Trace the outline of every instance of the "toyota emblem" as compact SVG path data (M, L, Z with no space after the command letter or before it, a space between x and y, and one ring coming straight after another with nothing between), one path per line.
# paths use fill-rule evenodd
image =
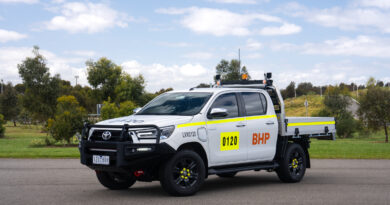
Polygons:
M105 140L109 140L111 137L112 136L110 131L104 131L102 134L102 139Z

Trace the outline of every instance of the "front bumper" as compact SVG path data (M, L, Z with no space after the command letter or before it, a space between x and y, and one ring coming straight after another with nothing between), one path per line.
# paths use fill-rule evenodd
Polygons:
M165 143L153 144L134 144L130 142L118 142L90 141L82 140L79 146L81 163L95 170L116 171L125 171L141 169L156 166L161 162L173 155L175 151L172 147ZM95 165L92 161L93 155L101 155L110 156L109 165Z

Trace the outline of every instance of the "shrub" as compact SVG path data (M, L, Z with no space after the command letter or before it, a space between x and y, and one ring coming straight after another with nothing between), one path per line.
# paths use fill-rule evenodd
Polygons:
M79 104L74 96L62 96L57 99L57 110L54 119L48 119L48 129L51 135L56 141L65 140L69 144L72 137L78 132L80 132L83 127L83 120L85 117L86 113L85 109L79 106Z
M126 101L121 103L120 102L119 111L119 116L128 116L132 114L133 114L133 110L138 107L135 105L137 104L135 104L131 101Z
M131 101L127 101L120 103L119 108L113 101L112 103L109 97L108 101L104 101L103 104L103 106L101 110L101 116L103 120L110 119L123 116L127 116L133 114L133 110L138 107L137 106L137 105Z
M5 129L5 127L3 126L6 122L4 119L4 117L1 113L0 115L0 138L4 137Z
M341 138L348 138L353 137L353 133L355 133L359 128L359 122L352 117L351 113L347 112L340 116L337 120L337 135Z

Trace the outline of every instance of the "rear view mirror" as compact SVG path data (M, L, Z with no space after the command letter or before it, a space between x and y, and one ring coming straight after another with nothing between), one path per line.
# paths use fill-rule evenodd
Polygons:
M212 109L209 115L212 118L217 118L226 117L228 114L226 109L222 108L212 108Z

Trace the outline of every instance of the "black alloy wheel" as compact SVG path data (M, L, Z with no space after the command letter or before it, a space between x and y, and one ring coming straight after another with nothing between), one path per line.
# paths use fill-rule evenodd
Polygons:
M172 195L177 196L186 196L195 194L200 188L204 181L205 175L205 166L203 161L201 157L195 152L191 150L184 150L177 153L160 168L160 182L165 191Z
M284 182L293 183L301 181L305 173L306 169L306 154L301 145L295 143L292 143L288 144L284 159L283 159L279 161L280 165L280 167L276 169L277 174L280 180Z

